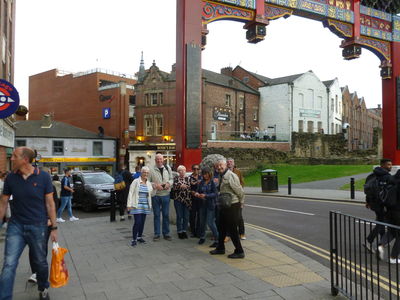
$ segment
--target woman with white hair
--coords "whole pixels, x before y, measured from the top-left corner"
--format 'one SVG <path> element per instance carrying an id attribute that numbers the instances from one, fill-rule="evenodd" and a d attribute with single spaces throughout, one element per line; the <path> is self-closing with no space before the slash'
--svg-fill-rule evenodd
<path id="1" fill-rule="evenodd" d="M 135 179 L 130 186 L 127 203 L 127 207 L 128 213 L 134 215 L 134 224 L 132 230 L 132 239 L 131 246 L 134 247 L 139 243 L 145 243 L 145 241 L 142 237 L 145 222 L 146 218 L 146 215 L 150 214 L 151 208 L 151 196 L 153 189 L 148 177 L 151 170 L 145 166 L 141 168 L 141 173 L 140 177 Z"/>
<path id="2" fill-rule="evenodd" d="M 177 168 L 178 175 L 174 180 L 172 188 L 172 192 L 174 196 L 174 204 L 176 211 L 176 223 L 178 235 L 179 239 L 187 239 L 188 237 L 186 232 L 187 230 L 189 218 L 189 210 L 191 207 L 191 201 L 190 184 L 189 179 L 186 175 L 186 170 L 185 166 L 181 165 Z"/>

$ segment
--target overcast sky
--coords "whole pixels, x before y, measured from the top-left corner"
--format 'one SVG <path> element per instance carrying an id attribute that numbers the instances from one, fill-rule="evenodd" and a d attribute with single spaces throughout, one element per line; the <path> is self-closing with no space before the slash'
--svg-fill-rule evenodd
<path id="1" fill-rule="evenodd" d="M 145 67 L 149 68 L 154 59 L 161 70 L 169 72 L 175 59 L 176 0 L 42 0 L 18 0 L 16 10 L 15 86 L 19 90 L 22 104 L 28 105 L 28 76 L 55 68 L 72 72 L 80 72 L 95 68 L 102 68 L 133 75 L 138 70 L 141 51 L 144 52 Z M 337 77 L 341 86 L 348 85 L 351 92 L 356 91 L 359 97 L 364 97 L 368 107 L 375 107 L 381 103 L 381 85 L 379 59 L 369 51 L 364 49 L 361 58 L 347 62 L 342 58 L 339 38 L 323 26 L 320 22 L 292 16 L 287 19 L 281 19 L 270 22 L 265 40 L 257 44 L 247 44 L 243 23 L 228 21 L 218 21 L 208 25 L 209 31 L 206 48 L 202 54 L 202 68 L 218 72 L 224 67 L 240 65 L 248 70 L 271 78 L 306 72 L 311 69 L 322 80 L 329 80 Z"/>

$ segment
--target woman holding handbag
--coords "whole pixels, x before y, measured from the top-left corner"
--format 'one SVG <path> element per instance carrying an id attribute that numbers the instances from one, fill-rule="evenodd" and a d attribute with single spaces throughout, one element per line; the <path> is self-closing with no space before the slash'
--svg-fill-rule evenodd
<path id="1" fill-rule="evenodd" d="M 151 195 L 153 191 L 152 185 L 148 179 L 150 173 L 150 169 L 144 165 L 141 170 L 141 174 L 139 178 L 135 179 L 130 186 L 127 203 L 127 207 L 128 213 L 134 216 L 134 224 L 132 230 L 132 237 L 131 246 L 134 247 L 139 243 L 145 243 L 145 241 L 142 237 L 146 217 L 151 211 Z"/>

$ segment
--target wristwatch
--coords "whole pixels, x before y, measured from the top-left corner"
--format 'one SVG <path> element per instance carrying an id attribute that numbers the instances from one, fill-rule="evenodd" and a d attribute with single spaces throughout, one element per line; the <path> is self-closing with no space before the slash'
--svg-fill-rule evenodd
<path id="1" fill-rule="evenodd" d="M 51 226 L 50 229 L 52 231 L 56 230 L 59 228 L 56 226 Z"/>

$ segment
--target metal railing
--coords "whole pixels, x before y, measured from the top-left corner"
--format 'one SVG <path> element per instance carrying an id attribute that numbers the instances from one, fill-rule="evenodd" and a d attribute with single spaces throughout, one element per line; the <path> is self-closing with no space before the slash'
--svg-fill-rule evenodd
<path id="1" fill-rule="evenodd" d="M 400 299 L 399 274 L 399 263 L 398 259 L 391 259 L 390 256 L 396 253 L 395 247 L 400 246 L 400 227 L 376 221 L 365 219 L 334 211 L 330 211 L 330 260 L 331 282 L 331 292 L 335 297 L 339 292 L 350 299 Z M 368 237 L 373 232 L 378 236 L 369 244 Z"/>

